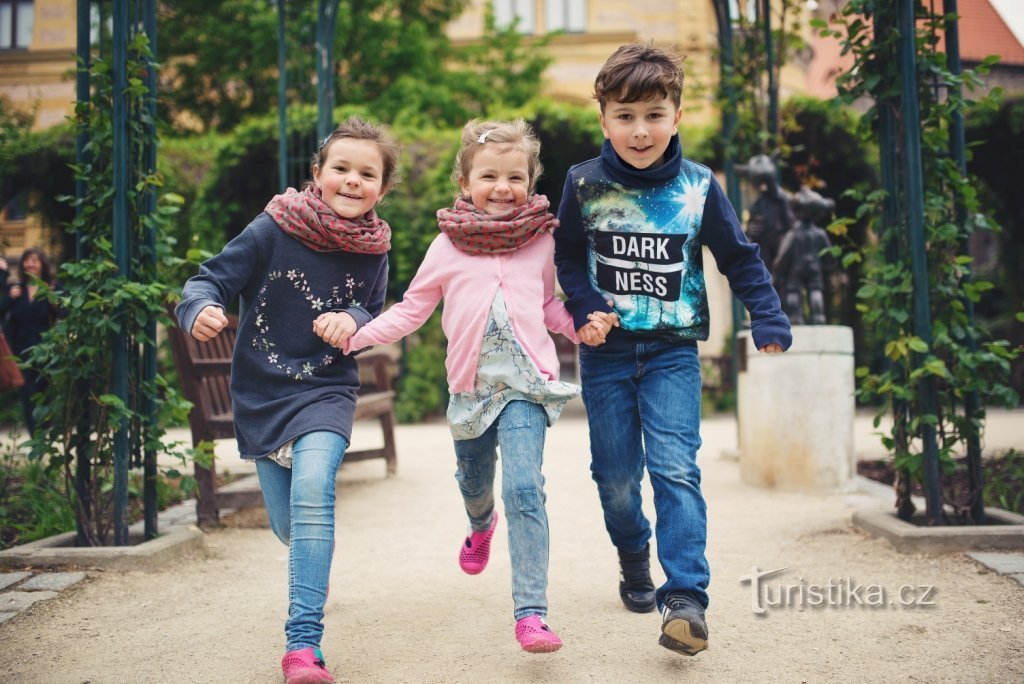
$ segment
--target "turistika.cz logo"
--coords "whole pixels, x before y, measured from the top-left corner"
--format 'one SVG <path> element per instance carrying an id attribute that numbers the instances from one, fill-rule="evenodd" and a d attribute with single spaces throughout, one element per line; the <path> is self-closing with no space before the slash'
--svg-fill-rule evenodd
<path id="1" fill-rule="evenodd" d="M 894 591 L 880 584 L 861 583 L 847 577 L 829 580 L 825 583 L 812 583 L 799 576 L 796 583 L 786 584 L 769 583 L 764 580 L 780 575 L 789 567 L 763 571 L 753 565 L 751 574 L 740 578 L 740 584 L 749 583 L 751 588 L 751 609 L 755 615 L 766 615 L 769 609 L 795 609 L 850 608 L 893 609 L 932 608 L 936 607 L 935 597 L 937 592 L 934 585 L 901 585 Z"/>

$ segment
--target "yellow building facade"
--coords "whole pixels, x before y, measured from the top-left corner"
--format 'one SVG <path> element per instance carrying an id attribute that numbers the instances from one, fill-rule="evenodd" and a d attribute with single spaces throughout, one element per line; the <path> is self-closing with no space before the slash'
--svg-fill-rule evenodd
<path id="1" fill-rule="evenodd" d="M 34 129 L 41 130 L 60 123 L 73 114 L 75 99 L 74 75 L 77 28 L 75 0 L 37 0 L 33 2 L 0 2 L 0 94 L 15 107 L 35 113 Z M 35 217 L 24 211 L 24 201 L 20 200 L 0 209 L 0 253 L 15 263 L 24 248 L 39 245 L 52 254 L 58 245 Z"/>

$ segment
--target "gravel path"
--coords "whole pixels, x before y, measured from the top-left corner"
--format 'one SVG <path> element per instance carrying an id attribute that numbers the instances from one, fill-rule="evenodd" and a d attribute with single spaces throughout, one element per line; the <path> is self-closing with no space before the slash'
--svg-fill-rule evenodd
<path id="1" fill-rule="evenodd" d="M 569 415 L 549 431 L 546 470 L 552 549 L 549 621 L 566 643 L 560 652 L 548 655 L 523 654 L 514 639 L 507 545 L 495 544 L 491 565 L 480 577 L 461 574 L 455 559 L 465 526 L 446 426 L 438 424 L 399 427 L 399 476 L 385 480 L 382 463 L 358 463 L 344 468 L 337 512 L 339 523 L 323 650 L 338 682 L 885 682 L 898 681 L 1024 682 L 1024 588 L 958 553 L 933 557 L 900 555 L 883 541 L 865 537 L 849 525 L 855 508 L 890 504 L 866 494 L 808 496 L 755 489 L 740 483 L 738 464 L 720 458 L 721 449 L 735 445 L 735 425 L 729 420 L 706 420 L 701 463 L 709 509 L 709 558 L 712 569 L 709 650 L 691 659 L 658 647 L 659 616 L 628 613 L 618 601 L 616 557 L 602 526 L 596 491 L 589 478 L 585 419 Z M 267 529 L 234 526 L 209 533 L 205 556 L 184 559 L 155 573 L 90 571 L 88 580 L 0 626 L 0 680 L 14 682 L 76 683 L 165 682 L 278 682 L 286 597 L 286 550 Z M 788 586 L 793 605 L 778 608 L 761 601 L 762 615 L 755 614 L 751 585 L 740 580 L 757 571 L 788 569 L 762 580 L 762 598 L 776 599 Z M 862 602 L 886 593 L 882 607 L 860 606 L 847 594 L 847 579 Z M 843 605 L 809 606 L 815 588 Z M 260 524 L 261 514 L 248 514 L 233 524 Z M 898 606 L 900 598 L 934 605 Z"/>

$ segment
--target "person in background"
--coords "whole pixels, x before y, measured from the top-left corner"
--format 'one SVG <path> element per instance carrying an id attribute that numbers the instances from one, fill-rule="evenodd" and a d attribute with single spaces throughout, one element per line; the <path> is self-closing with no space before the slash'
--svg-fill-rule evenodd
<path id="1" fill-rule="evenodd" d="M 25 250 L 19 261 L 17 279 L 6 287 L 6 291 L 0 300 L 0 319 L 3 323 L 3 330 L 12 350 L 20 361 L 24 361 L 27 351 L 40 342 L 44 332 L 51 327 L 56 317 L 57 309 L 50 300 L 38 296 L 40 286 L 54 287 L 54 273 L 47 256 L 41 248 L 33 247 Z M 35 434 L 36 424 L 32 397 L 46 388 L 46 381 L 35 368 L 23 367 L 22 372 L 25 382 L 19 391 L 26 426 L 30 435 Z M 0 282 L 6 283 L 9 277 L 8 263 L 0 256 Z"/>

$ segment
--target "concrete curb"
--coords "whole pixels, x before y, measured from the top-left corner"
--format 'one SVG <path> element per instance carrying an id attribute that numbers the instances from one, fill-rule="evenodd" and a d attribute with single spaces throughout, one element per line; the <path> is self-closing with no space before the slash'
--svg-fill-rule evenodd
<path id="1" fill-rule="evenodd" d="M 875 509 L 856 510 L 852 517 L 853 523 L 861 530 L 874 536 L 885 538 L 901 553 L 911 554 L 920 553 L 924 554 L 957 552 L 986 549 L 1024 550 L 1024 516 L 993 507 L 986 507 L 986 514 L 1000 523 L 995 525 L 929 527 L 919 526 L 902 521 L 892 512 Z"/>
<path id="2" fill-rule="evenodd" d="M 169 561 L 204 549 L 204 534 L 195 524 L 195 500 L 188 500 L 159 513 L 158 520 L 159 537 L 143 542 L 144 524 L 141 520 L 129 526 L 129 546 L 85 547 L 74 547 L 76 533 L 71 531 L 0 551 L 0 568 L 39 567 L 53 568 L 62 567 L 80 567 L 125 570 L 157 570 Z"/>
<path id="3" fill-rule="evenodd" d="M 193 525 L 187 526 L 174 526 L 155 539 L 131 546 L 113 547 L 73 547 L 76 532 L 60 534 L 0 552 L 0 567 L 65 567 L 69 566 L 123 570 L 155 570 L 165 566 L 168 561 L 205 548 L 203 531 Z"/>

